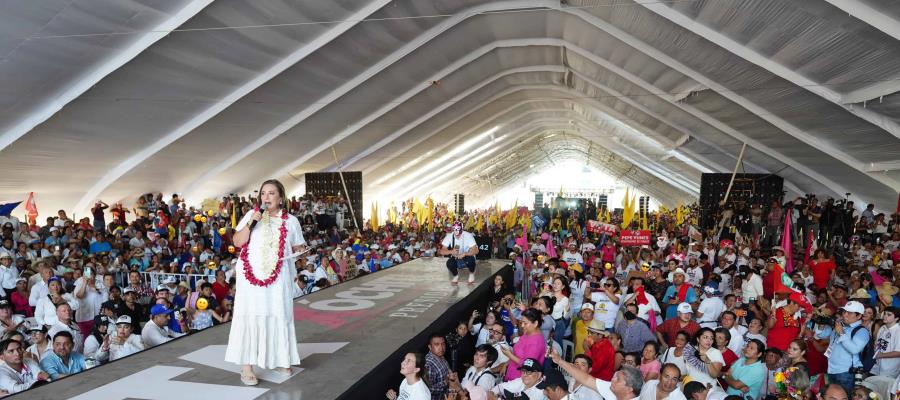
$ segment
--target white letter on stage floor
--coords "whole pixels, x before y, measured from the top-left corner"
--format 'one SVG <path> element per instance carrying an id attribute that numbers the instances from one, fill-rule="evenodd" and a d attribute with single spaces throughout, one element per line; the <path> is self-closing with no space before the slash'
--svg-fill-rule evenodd
<path id="1" fill-rule="evenodd" d="M 202 393 L 203 398 L 222 400 L 252 400 L 264 394 L 269 389 L 250 388 L 239 386 L 221 385 L 179 381 L 170 380 L 191 370 L 191 368 L 164 366 L 154 366 L 147 369 L 102 386 L 72 398 L 72 400 L 119 400 L 131 398 L 154 400 L 164 400 L 184 398 L 187 393 Z"/>

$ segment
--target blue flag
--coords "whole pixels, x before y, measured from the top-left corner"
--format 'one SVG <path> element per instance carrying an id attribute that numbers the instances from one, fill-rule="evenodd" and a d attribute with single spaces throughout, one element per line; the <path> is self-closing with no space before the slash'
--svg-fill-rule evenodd
<path id="1" fill-rule="evenodd" d="M 0 216 L 10 216 L 12 212 L 18 205 L 22 203 L 22 201 L 17 201 L 19 202 L 16 202 L 0 204 Z"/>

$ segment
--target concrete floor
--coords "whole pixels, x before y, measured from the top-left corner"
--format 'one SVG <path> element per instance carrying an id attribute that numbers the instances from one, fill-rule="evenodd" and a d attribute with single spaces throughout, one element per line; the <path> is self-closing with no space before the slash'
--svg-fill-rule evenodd
<path id="1" fill-rule="evenodd" d="M 230 324 L 220 325 L 201 332 L 20 394 L 14 398 L 35 399 L 121 400 L 130 398 L 171 400 L 182 399 L 248 400 L 253 399 L 332 399 L 337 397 L 389 355 L 426 328 L 455 303 L 469 294 L 472 288 L 465 284 L 467 272 L 461 274 L 461 285 L 450 286 L 444 258 L 414 260 L 406 264 L 360 278 L 295 300 L 295 320 L 302 361 L 289 379 L 259 370 L 260 385 L 255 387 L 242 386 L 239 377 L 239 367 L 223 361 Z M 502 260 L 480 261 L 476 275 L 476 286 L 506 265 Z M 383 399 L 385 395 L 378 393 L 371 398 Z"/>

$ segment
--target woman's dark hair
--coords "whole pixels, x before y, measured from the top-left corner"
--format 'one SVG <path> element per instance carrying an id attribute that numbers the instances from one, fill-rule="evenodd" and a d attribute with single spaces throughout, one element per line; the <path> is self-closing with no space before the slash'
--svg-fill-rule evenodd
<path id="1" fill-rule="evenodd" d="M 543 302 L 546 307 L 547 307 L 548 311 L 548 312 L 552 311 L 556 301 L 555 298 L 548 296 L 540 296 L 542 297 L 537 297 L 533 299 L 531 303 L 532 307 L 539 301 Z"/>
<path id="2" fill-rule="evenodd" d="M 708 332 L 712 334 L 713 336 L 713 343 L 712 347 L 715 347 L 715 332 L 713 329 L 706 327 L 702 327 L 704 328 L 701 328 L 697 331 L 692 339 L 691 344 L 695 346 L 695 347 L 699 347 L 699 339 L 704 333 Z"/>
<path id="3" fill-rule="evenodd" d="M 282 200 L 281 207 L 286 210 L 290 209 L 289 208 L 288 198 L 286 196 L 285 189 L 282 183 L 276 179 L 271 179 L 264 181 L 261 185 L 257 195 L 257 201 L 260 206 L 262 206 L 261 196 L 264 186 L 270 184 L 275 186 Z"/>
<path id="4" fill-rule="evenodd" d="M 542 314 L 540 311 L 534 308 L 529 308 L 522 312 L 522 317 L 528 320 L 533 323 L 537 323 L 539 324 L 543 321 Z"/>
<path id="5" fill-rule="evenodd" d="M 729 342 L 731 341 L 731 334 L 729 330 L 723 327 L 720 327 L 715 329 L 714 334 L 722 334 L 726 337 L 726 342 L 725 347 L 727 347 Z M 716 349 L 722 350 L 717 346 L 717 342 L 718 341 L 714 340 L 713 347 L 718 348 Z"/>
<path id="6" fill-rule="evenodd" d="M 616 292 L 617 291 L 620 289 L 620 284 L 617 279 L 610 277 L 611 278 L 607 278 L 606 282 L 612 284 L 614 287 Z"/>
<path id="7" fill-rule="evenodd" d="M 482 352 L 485 353 L 488 365 L 493 365 L 495 361 L 496 361 L 498 357 L 498 353 L 496 349 L 492 345 L 488 344 L 483 344 L 476 347 L 475 350 L 476 353 Z"/>
<path id="8" fill-rule="evenodd" d="M 648 341 L 644 344 L 643 348 L 644 350 L 648 346 L 649 346 L 653 347 L 654 351 L 657 356 L 659 356 L 659 344 L 655 341 Z M 640 360 L 643 357 L 639 357 Z"/>
<path id="9" fill-rule="evenodd" d="M 691 342 L 691 335 L 686 331 L 683 330 L 678 332 L 677 331 L 676 338 L 679 336 L 684 336 L 684 338 L 686 342 L 687 343 Z"/>
<path id="10" fill-rule="evenodd" d="M 416 374 L 417 378 L 421 380 L 429 387 L 431 386 L 428 380 L 428 375 L 426 369 L 425 361 L 425 357 L 423 353 L 413 352 L 408 353 L 409 354 L 413 355 L 415 359 L 415 368 L 420 369 Z"/>

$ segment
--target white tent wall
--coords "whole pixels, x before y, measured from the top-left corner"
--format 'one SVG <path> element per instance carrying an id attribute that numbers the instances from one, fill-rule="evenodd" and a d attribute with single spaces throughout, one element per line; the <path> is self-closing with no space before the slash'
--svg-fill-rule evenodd
<path id="1" fill-rule="evenodd" d="M 367 199 L 404 176 L 428 177 L 447 165 L 433 161 L 469 140 L 486 147 L 490 138 L 478 136 L 497 126 L 494 136 L 522 135 L 487 147 L 491 155 L 456 169 L 451 185 L 466 185 L 472 193 L 485 193 L 491 186 L 465 180 L 490 166 L 496 182 L 522 181 L 519 158 L 541 158 L 524 142 L 552 131 L 566 134 L 540 141 L 566 159 L 608 152 L 616 157 L 615 169 L 664 203 L 695 196 L 702 172 L 731 172 L 742 144 L 747 142 L 743 171 L 783 175 L 789 195 L 812 193 L 838 197 L 849 191 L 860 206 L 873 201 L 879 210 L 894 210 L 900 185 L 900 43 L 892 24 L 900 14 L 887 1 L 866 0 L 849 12 L 844 1 L 743 0 L 646 3 L 622 0 L 520 1 L 345 0 L 336 2 L 205 0 L 167 2 L 78 0 L 70 2 L 4 2 L 0 14 L 0 128 L 0 199 L 15 200 L 34 192 L 43 216 L 64 208 L 83 216 L 94 199 L 130 201 L 141 192 L 186 193 L 191 204 L 226 193 L 252 191 L 263 178 L 279 177 L 293 193 L 301 190 L 304 171 L 363 170 Z M 424 193 L 441 182 L 425 182 Z M 606 161 L 589 161 L 601 169 Z"/>

